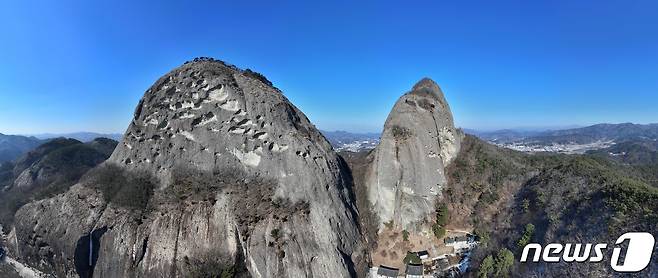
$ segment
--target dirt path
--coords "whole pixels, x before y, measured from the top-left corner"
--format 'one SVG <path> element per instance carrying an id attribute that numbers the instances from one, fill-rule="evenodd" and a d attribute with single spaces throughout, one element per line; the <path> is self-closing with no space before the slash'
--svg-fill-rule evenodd
<path id="1" fill-rule="evenodd" d="M 372 255 L 373 265 L 377 266 L 382 265 L 400 269 L 404 269 L 404 264 L 403 260 L 408 252 L 416 252 L 425 250 L 429 252 L 430 258 L 445 254 L 450 254 L 454 252 L 454 248 L 445 246 L 442 241 L 436 238 L 433 234 L 413 233 L 409 233 L 408 241 L 404 241 L 401 230 L 397 229 L 391 229 L 385 228 L 379 235 L 378 246 Z"/>

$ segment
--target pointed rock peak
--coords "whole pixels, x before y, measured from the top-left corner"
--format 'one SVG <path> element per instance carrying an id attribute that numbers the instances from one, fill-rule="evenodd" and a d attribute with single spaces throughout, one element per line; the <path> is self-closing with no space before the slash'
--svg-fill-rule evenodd
<path id="1" fill-rule="evenodd" d="M 430 78 L 426 77 L 424 77 L 415 84 L 413 88 L 414 90 L 425 87 L 434 87 L 438 88 L 439 87 L 437 83 Z"/>
<path id="2" fill-rule="evenodd" d="M 372 210 L 379 218 L 379 230 L 387 229 L 391 222 L 404 230 L 413 231 L 431 231 L 431 226 L 426 224 L 431 222 L 436 200 L 440 198 L 442 190 L 448 182 L 444 170 L 459 152 L 462 134 L 455 128 L 450 108 L 439 86 L 429 78 L 424 78 L 398 100 L 392 109 L 386 121 L 380 143 L 373 152 L 371 165 L 365 183 L 368 189 L 368 197 L 372 206 Z"/>
<path id="3" fill-rule="evenodd" d="M 423 95 L 430 95 L 438 99 L 443 99 L 443 93 L 439 86 L 436 82 L 429 78 L 425 77 L 419 81 L 414 85 L 412 90 L 410 93 L 414 94 Z"/>

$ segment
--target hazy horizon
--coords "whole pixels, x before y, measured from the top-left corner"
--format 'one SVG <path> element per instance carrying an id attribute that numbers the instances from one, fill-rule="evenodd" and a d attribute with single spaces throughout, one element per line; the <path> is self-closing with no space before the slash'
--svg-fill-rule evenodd
<path id="1" fill-rule="evenodd" d="M 652 124 L 658 124 L 658 122 L 639 123 L 633 122 L 603 122 L 599 123 L 594 123 L 582 125 L 570 125 L 548 126 L 518 126 L 498 128 L 473 128 L 456 126 L 459 128 L 466 130 L 471 130 L 479 132 L 490 132 L 507 130 L 520 131 L 541 131 L 560 130 L 580 128 L 600 124 L 619 124 L 628 123 L 645 125 Z M 36 137 L 40 139 L 45 138 L 51 138 L 56 136 L 76 134 L 77 133 L 90 133 L 110 135 L 123 135 L 124 131 L 108 132 L 100 132 L 92 130 L 75 131 L 65 132 L 48 132 L 26 133 L 7 133 L 0 130 L 0 134 L 9 135 L 32 136 Z M 381 133 L 382 129 L 373 131 L 353 130 L 337 129 L 331 130 L 318 127 L 318 129 L 324 132 L 346 132 L 356 134 L 370 134 L 372 133 L 377 134 Z"/>

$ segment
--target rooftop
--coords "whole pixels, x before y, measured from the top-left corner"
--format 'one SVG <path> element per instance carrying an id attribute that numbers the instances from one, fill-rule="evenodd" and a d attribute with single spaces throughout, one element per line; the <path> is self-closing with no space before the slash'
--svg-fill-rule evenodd
<path id="1" fill-rule="evenodd" d="M 399 270 L 395 268 L 392 268 L 380 265 L 378 269 L 377 274 L 382 276 L 389 277 L 397 277 L 399 272 Z"/>
<path id="2" fill-rule="evenodd" d="M 423 275 L 423 265 L 418 265 L 408 264 L 406 267 L 406 274 L 411 275 Z"/>

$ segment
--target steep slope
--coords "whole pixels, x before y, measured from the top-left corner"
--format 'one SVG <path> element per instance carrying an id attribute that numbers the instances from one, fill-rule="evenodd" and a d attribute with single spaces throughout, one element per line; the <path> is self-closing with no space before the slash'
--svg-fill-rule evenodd
<path id="1" fill-rule="evenodd" d="M 458 156 L 446 171 L 449 181 L 444 193 L 444 200 L 449 209 L 448 229 L 473 230 L 482 238 L 482 244 L 475 252 L 470 277 L 500 277 L 502 273 L 488 272 L 479 267 L 485 257 L 494 255 L 504 248 L 513 251 L 515 261 L 505 273 L 515 277 L 599 277 L 616 276 L 610 267 L 611 250 L 620 234 L 631 231 L 646 231 L 658 236 L 655 224 L 658 216 L 658 189 L 647 185 L 646 181 L 612 162 L 588 155 L 527 154 L 493 146 L 471 136 L 466 136 Z M 536 242 L 544 246 L 549 243 L 607 243 L 611 248 L 606 251 L 604 263 L 519 263 L 522 247 L 529 242 Z M 647 271 L 643 271 L 640 275 L 655 275 L 658 266 L 654 257 Z M 527 240 L 523 240 L 525 227 L 531 223 L 534 231 L 527 234 Z"/>
<path id="2" fill-rule="evenodd" d="M 658 141 L 652 140 L 628 140 L 630 141 L 621 142 L 607 148 L 603 149 L 589 151 L 588 154 L 604 156 L 616 161 L 632 165 L 637 165 L 658 164 Z"/>
<path id="3" fill-rule="evenodd" d="M 403 229 L 420 230 L 434 210 L 435 202 L 446 182 L 444 167 L 448 165 L 459 150 L 462 133 L 455 128 L 449 107 L 438 85 L 430 79 L 423 79 L 416 84 L 411 91 L 403 95 L 394 106 L 386 121 L 380 143 L 373 153 L 373 160 L 366 182 L 369 198 L 374 212 L 379 218 L 379 229 L 391 221 Z"/>
<path id="4" fill-rule="evenodd" d="M 353 277 L 364 256 L 350 180 L 346 174 L 345 165 L 307 118 L 261 75 L 248 70 L 242 70 L 213 59 L 197 59 L 169 72 L 148 89 L 136 108 L 134 117 L 120 144 L 106 163 L 91 172 L 68 192 L 51 199 L 28 204 L 16 214 L 21 220 L 14 234 L 19 244 L 17 257 L 42 270 L 64 276 L 133 277 L 138 276 L 155 277 L 242 276 L 265 277 Z M 90 240 L 93 244 L 92 265 L 88 264 Z"/>
<path id="5" fill-rule="evenodd" d="M 619 143 L 604 149 L 589 151 L 588 154 L 597 157 L 601 157 L 613 161 L 619 168 L 623 168 L 625 172 L 635 177 L 640 177 L 649 184 L 658 187 L 658 141 L 646 139 L 641 140 L 630 140 Z"/>
<path id="6" fill-rule="evenodd" d="M 5 135 L 0 133 L 0 164 L 6 162 L 11 161 L 17 158 L 40 145 L 44 142 L 34 137 L 30 137 L 15 135 Z"/>
<path id="7" fill-rule="evenodd" d="M 8 228 L 11 224 L 14 214 L 19 207 L 31 200 L 43 199 L 65 191 L 72 185 L 77 182 L 84 173 L 107 159 L 118 142 L 100 137 L 86 144 L 76 140 L 59 138 L 47 142 L 24 155 L 12 163 L 4 163 L 0 169 L 0 224 Z"/>

